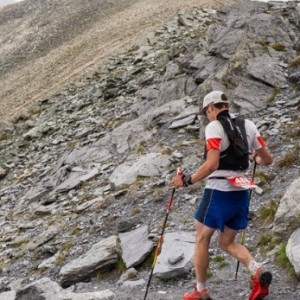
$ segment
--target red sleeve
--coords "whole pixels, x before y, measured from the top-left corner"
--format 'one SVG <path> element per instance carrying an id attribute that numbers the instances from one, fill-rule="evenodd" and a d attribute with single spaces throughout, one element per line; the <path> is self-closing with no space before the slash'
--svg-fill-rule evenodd
<path id="1" fill-rule="evenodd" d="M 265 147 L 266 146 L 266 142 L 264 140 L 261 136 L 257 136 L 257 139 L 258 143 L 262 146 L 260 147 Z"/>
<path id="2" fill-rule="evenodd" d="M 214 149 L 219 150 L 221 149 L 221 138 L 210 138 L 206 140 L 206 150 L 209 151 L 210 149 Z"/>

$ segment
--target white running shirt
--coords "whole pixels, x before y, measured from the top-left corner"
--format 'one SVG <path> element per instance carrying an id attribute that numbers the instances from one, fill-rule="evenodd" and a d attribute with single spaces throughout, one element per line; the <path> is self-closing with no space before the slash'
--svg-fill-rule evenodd
<path id="1" fill-rule="evenodd" d="M 229 141 L 227 136 L 221 124 L 218 120 L 214 120 L 208 124 L 205 130 L 206 150 L 208 151 L 213 148 L 221 151 L 221 152 L 227 149 L 229 145 Z M 244 176 L 245 172 L 241 171 L 225 170 L 215 170 L 207 179 L 206 188 L 215 189 L 223 191 L 227 191 L 244 190 L 248 188 L 236 187 L 232 185 L 225 179 L 208 179 L 211 177 L 223 177 L 240 176 Z M 257 150 L 267 145 L 261 136 L 257 128 L 253 122 L 245 118 L 245 126 L 249 149 L 252 152 L 251 150 Z"/>

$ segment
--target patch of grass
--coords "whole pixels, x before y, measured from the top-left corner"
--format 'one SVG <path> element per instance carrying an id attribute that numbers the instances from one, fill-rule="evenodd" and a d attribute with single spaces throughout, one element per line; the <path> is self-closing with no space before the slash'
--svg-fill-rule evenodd
<path id="1" fill-rule="evenodd" d="M 267 99 L 267 103 L 269 104 L 273 102 L 278 94 L 282 91 L 281 90 L 279 87 L 274 87 L 272 95 L 271 94 L 270 98 Z"/>
<path id="2" fill-rule="evenodd" d="M 282 158 L 277 161 L 277 165 L 281 168 L 288 167 L 290 167 L 294 165 L 300 165 L 300 147 L 299 145 L 295 145 L 293 149 L 282 157 Z"/>
<path id="3" fill-rule="evenodd" d="M 255 175 L 256 177 L 260 179 L 260 185 L 264 185 L 270 183 L 270 181 L 271 181 L 275 178 L 275 174 L 263 172 L 264 171 L 257 171 Z"/>
<path id="4" fill-rule="evenodd" d="M 156 247 L 154 247 L 150 254 L 147 257 L 144 261 L 143 264 L 144 267 L 152 267 L 154 261 L 156 249 Z"/>
<path id="5" fill-rule="evenodd" d="M 170 155 L 174 152 L 169 148 L 164 148 L 166 149 L 163 149 L 159 152 L 163 155 Z"/>
<path id="6" fill-rule="evenodd" d="M 127 270 L 127 269 L 126 265 L 122 259 L 123 258 L 119 258 L 116 264 L 116 272 L 119 274 L 121 274 Z"/>
<path id="7" fill-rule="evenodd" d="M 81 229 L 78 225 L 74 225 L 72 228 L 71 233 L 72 231 L 72 235 L 78 235 L 80 233 Z"/>
<path id="8" fill-rule="evenodd" d="M 288 67 L 291 68 L 295 67 L 300 66 L 300 55 L 296 57 L 294 59 L 288 63 Z"/>
<path id="9" fill-rule="evenodd" d="M 28 243 L 29 241 L 27 237 L 24 237 L 19 239 L 15 242 L 14 246 L 17 248 L 22 247 L 23 245 Z"/>
<path id="10" fill-rule="evenodd" d="M 61 252 L 61 254 L 60 252 L 58 256 L 57 254 L 55 261 L 55 265 L 58 266 L 62 265 L 66 260 L 67 254 L 66 252 Z"/>
<path id="11" fill-rule="evenodd" d="M 64 263 L 70 250 L 74 245 L 73 242 L 69 241 L 65 243 L 60 250 L 60 252 L 58 256 L 56 257 L 55 264 L 56 265 L 58 266 Z"/>
<path id="12" fill-rule="evenodd" d="M 203 29 L 196 28 L 198 29 L 194 29 L 193 31 L 193 35 L 194 33 L 195 38 L 200 39 L 204 37 L 207 30 L 202 28 Z"/>
<path id="13" fill-rule="evenodd" d="M 265 234 L 261 236 L 257 244 L 257 247 L 260 247 L 263 252 L 268 252 L 272 250 L 279 244 L 282 242 L 282 238 L 278 236 L 273 236 L 270 234 Z"/>
<path id="14" fill-rule="evenodd" d="M 283 243 L 280 248 L 278 252 L 276 253 L 275 258 L 276 263 L 280 266 L 288 270 L 288 272 L 292 277 L 296 277 L 295 271 L 286 254 L 286 245 L 287 244 Z"/>
<path id="15" fill-rule="evenodd" d="M 138 207 L 137 207 L 132 210 L 132 214 L 130 215 L 135 216 L 141 213 L 141 209 Z"/>
<path id="16" fill-rule="evenodd" d="M 268 49 L 269 43 L 266 41 L 259 41 L 260 46 L 261 44 L 262 50 L 266 51 Z"/>
<path id="17" fill-rule="evenodd" d="M 257 246 L 266 246 L 270 243 L 272 238 L 271 235 L 262 235 L 259 240 L 257 244 Z"/>
<path id="18" fill-rule="evenodd" d="M 138 154 L 142 154 L 145 149 L 145 145 L 146 145 L 145 141 L 140 141 L 140 143 L 136 146 L 135 153 Z"/>
<path id="19" fill-rule="evenodd" d="M 149 177 L 139 175 L 134 183 L 133 182 L 130 186 L 131 189 L 137 188 L 140 188 L 143 183 L 148 177 L 149 180 Z"/>
<path id="20" fill-rule="evenodd" d="M 286 50 L 285 46 L 279 43 L 274 43 L 269 46 L 272 47 L 274 50 L 284 52 L 282 51 L 286 51 Z"/>
<path id="21" fill-rule="evenodd" d="M 96 276 L 95 277 L 97 281 L 100 281 L 106 278 L 106 274 L 102 272 L 97 272 Z"/>
<path id="22" fill-rule="evenodd" d="M 274 236 L 270 239 L 272 240 L 265 246 L 267 246 L 266 249 L 267 251 L 271 251 L 272 250 L 278 245 L 282 242 L 282 238 L 278 236 Z"/>
<path id="23" fill-rule="evenodd" d="M 7 133 L 6 132 L 2 132 L 2 134 L 0 131 L 0 141 L 5 141 L 9 139 L 9 137 Z"/>
<path id="24" fill-rule="evenodd" d="M 213 275 L 213 273 L 211 269 L 209 268 L 207 271 L 207 278 L 211 278 Z"/>
<path id="25" fill-rule="evenodd" d="M 284 18 L 288 18 L 290 16 L 289 12 L 285 9 L 283 9 L 281 13 L 281 14 Z"/>
<path id="26" fill-rule="evenodd" d="M 274 200 L 271 200 L 268 204 L 260 209 L 258 215 L 259 213 L 259 218 L 263 223 L 263 225 L 273 222 L 276 213 L 278 208 L 279 203 Z"/>
<path id="27" fill-rule="evenodd" d="M 225 257 L 222 255 L 216 255 L 213 259 L 213 260 L 218 266 L 220 268 L 224 267 L 228 265 L 228 262 L 225 261 Z"/>

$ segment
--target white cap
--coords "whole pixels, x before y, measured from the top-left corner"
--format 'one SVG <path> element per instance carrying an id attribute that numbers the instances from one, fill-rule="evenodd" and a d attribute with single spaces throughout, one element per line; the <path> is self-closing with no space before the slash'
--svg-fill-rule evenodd
<path id="1" fill-rule="evenodd" d="M 221 91 L 212 91 L 204 97 L 202 109 L 202 114 L 204 109 L 205 110 L 209 104 L 226 103 L 230 104 L 229 103 L 227 96 Z"/>

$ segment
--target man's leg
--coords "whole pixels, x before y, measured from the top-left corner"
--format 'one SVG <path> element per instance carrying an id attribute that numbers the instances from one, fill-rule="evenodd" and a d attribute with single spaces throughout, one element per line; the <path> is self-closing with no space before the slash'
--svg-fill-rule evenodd
<path id="1" fill-rule="evenodd" d="M 195 222 L 196 232 L 196 236 L 194 258 L 194 264 L 196 276 L 197 283 L 196 285 L 196 289 L 190 293 L 185 293 L 183 300 L 189 300 L 210 299 L 206 285 L 207 271 L 209 263 L 209 253 L 208 251 L 211 237 L 214 233 L 215 229 L 210 228 L 202 224 L 196 220 Z"/>
<path id="2" fill-rule="evenodd" d="M 219 233 L 219 244 L 221 248 L 237 259 L 246 266 L 247 266 L 250 272 L 252 285 L 251 292 L 249 296 L 249 300 L 256 300 L 261 299 L 268 295 L 269 291 L 269 286 L 272 280 L 272 275 L 269 271 L 263 272 L 260 265 L 256 262 L 247 249 L 242 245 L 235 242 L 237 231 L 229 228 L 225 226 L 224 232 Z"/>
<path id="3" fill-rule="evenodd" d="M 239 231 L 235 230 L 229 228 L 225 226 L 224 231 L 225 232 L 219 232 L 218 242 L 220 247 L 238 260 L 243 264 L 248 267 L 250 263 L 250 262 L 254 261 L 254 259 L 249 252 L 246 247 L 240 244 L 235 242 L 235 238 L 238 232 Z"/>
<path id="4" fill-rule="evenodd" d="M 205 283 L 205 282 L 207 278 L 207 271 L 209 264 L 209 247 L 210 241 L 212 236 L 215 231 L 215 229 L 207 227 L 198 221 L 197 220 L 195 221 L 196 233 L 195 249 L 194 258 L 194 263 L 197 283 Z"/>

